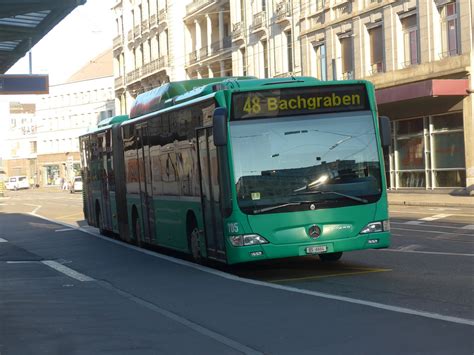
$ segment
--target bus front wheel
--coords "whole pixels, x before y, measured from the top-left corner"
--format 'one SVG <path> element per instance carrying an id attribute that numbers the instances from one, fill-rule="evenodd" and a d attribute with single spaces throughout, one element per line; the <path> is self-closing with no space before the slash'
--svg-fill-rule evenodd
<path id="1" fill-rule="evenodd" d="M 334 252 L 336 253 L 319 254 L 319 257 L 321 261 L 326 262 L 333 262 L 337 261 L 341 258 L 343 253 L 341 252 Z"/>

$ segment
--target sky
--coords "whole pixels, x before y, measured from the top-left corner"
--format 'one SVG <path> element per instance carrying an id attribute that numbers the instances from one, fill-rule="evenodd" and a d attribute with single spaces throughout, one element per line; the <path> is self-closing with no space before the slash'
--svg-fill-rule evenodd
<path id="1" fill-rule="evenodd" d="M 87 0 L 86 4 L 77 7 L 33 47 L 32 52 L 33 74 L 48 74 L 51 85 L 63 83 L 73 74 L 97 55 L 112 47 L 112 40 L 116 35 L 115 22 L 112 10 L 115 0 Z M 28 53 L 10 69 L 6 74 L 29 74 L 29 69 Z"/>
<path id="2" fill-rule="evenodd" d="M 115 19 L 111 9 L 117 0 L 88 0 L 85 4 L 77 7 L 37 43 L 32 49 L 32 68 L 33 74 L 49 74 L 49 85 L 60 84 L 66 82 L 68 78 L 101 53 L 112 47 L 113 38 L 117 35 L 115 27 Z M 7 114 L 9 101 L 17 101 L 25 103 L 32 103 L 35 98 L 28 95 L 0 95 L 0 116 Z M 6 74 L 29 74 L 29 58 L 28 53 L 14 65 Z M 4 147 L 7 120 L 0 120 L 0 157 L 2 154 Z"/>

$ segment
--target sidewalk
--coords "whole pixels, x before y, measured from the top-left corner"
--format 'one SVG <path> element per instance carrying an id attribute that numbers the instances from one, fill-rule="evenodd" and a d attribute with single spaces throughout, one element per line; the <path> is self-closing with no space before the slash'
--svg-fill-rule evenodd
<path id="1" fill-rule="evenodd" d="M 424 193 L 409 192 L 405 193 L 401 192 L 394 192 L 388 191 L 388 197 L 389 205 L 425 206 L 454 207 L 463 207 L 474 208 L 474 196 L 456 196 L 445 193 L 436 193 L 422 192 Z"/>

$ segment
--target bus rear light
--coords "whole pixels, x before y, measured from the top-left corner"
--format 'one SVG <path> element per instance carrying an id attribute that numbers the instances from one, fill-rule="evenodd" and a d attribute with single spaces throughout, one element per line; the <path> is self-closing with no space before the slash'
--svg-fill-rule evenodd
<path id="1" fill-rule="evenodd" d="M 236 247 L 247 246 L 262 244 L 266 244 L 269 243 L 265 238 L 259 235 L 255 234 L 250 234 L 248 235 L 244 235 L 232 236 L 229 238 L 232 245 Z"/>

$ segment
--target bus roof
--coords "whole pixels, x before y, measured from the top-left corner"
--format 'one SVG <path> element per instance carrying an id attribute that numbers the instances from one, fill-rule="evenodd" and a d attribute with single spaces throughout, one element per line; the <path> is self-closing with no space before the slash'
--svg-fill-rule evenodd
<path id="1" fill-rule="evenodd" d="M 118 115 L 112 117 L 106 118 L 102 120 L 98 123 L 97 128 L 101 128 L 103 127 L 112 125 L 117 123 L 121 123 L 129 119 L 129 116 L 127 115 Z"/>
<path id="2" fill-rule="evenodd" d="M 129 116 L 127 115 L 119 115 L 115 116 L 103 119 L 98 123 L 97 127 L 95 127 L 91 129 L 87 132 L 81 135 L 80 137 L 99 132 L 104 131 L 108 128 L 112 127 L 115 124 L 119 124 L 128 120 L 129 120 Z"/>
<path id="3" fill-rule="evenodd" d="M 212 92 L 212 90 L 208 92 L 205 89 L 210 85 L 220 83 L 228 79 L 227 77 L 214 77 L 216 78 L 198 79 L 181 81 L 166 83 L 158 87 L 144 93 L 138 95 L 130 111 L 130 118 L 132 119 L 145 114 L 159 110 L 163 108 L 173 106 L 174 104 L 173 99 L 183 95 L 191 98 L 204 95 Z M 253 77 L 237 77 L 234 79 L 244 80 L 253 79 Z"/>
<path id="4" fill-rule="evenodd" d="M 365 80 L 335 81 L 321 81 L 313 77 L 303 76 L 299 77 L 289 76 L 291 77 L 259 79 L 255 77 L 220 77 L 204 79 L 199 79 L 182 81 L 167 83 L 159 87 L 138 95 L 130 111 L 130 120 L 153 112 L 208 95 L 220 90 L 247 91 L 251 90 L 253 91 L 284 87 L 289 84 L 296 86 L 323 85 L 343 85 L 359 83 L 367 84 Z"/>

